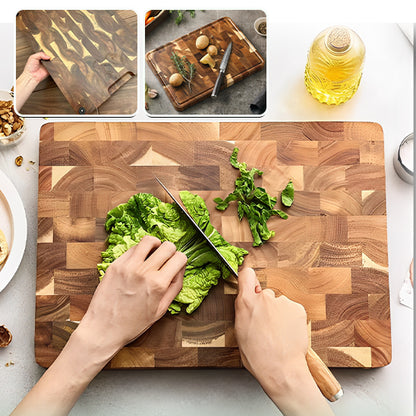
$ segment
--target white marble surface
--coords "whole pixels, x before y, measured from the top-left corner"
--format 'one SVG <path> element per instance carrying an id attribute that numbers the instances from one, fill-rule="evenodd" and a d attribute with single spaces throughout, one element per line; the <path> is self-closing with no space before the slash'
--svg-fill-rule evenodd
<path id="1" fill-rule="evenodd" d="M 413 414 L 413 311 L 399 304 L 398 293 L 413 254 L 413 187 L 401 181 L 393 169 L 392 158 L 402 138 L 413 130 L 413 48 L 396 24 L 354 23 L 344 22 L 359 33 L 367 47 L 367 56 L 362 83 L 356 95 L 350 102 L 338 107 L 328 107 L 315 102 L 307 93 L 303 84 L 303 73 L 308 47 L 315 35 L 329 24 L 323 23 L 283 23 L 276 11 L 268 9 L 268 111 L 261 121 L 328 120 L 372 121 L 380 123 L 384 130 L 386 171 L 390 286 L 393 353 L 392 363 L 384 368 L 371 370 L 339 369 L 333 371 L 344 388 L 345 396 L 332 406 L 337 415 L 409 416 Z M 199 415 L 270 415 L 279 414 L 253 378 L 244 370 L 181 370 L 165 371 L 105 371 L 95 379 L 72 411 L 72 415 L 130 415 L 134 414 L 182 416 Z M 13 334 L 13 341 L 7 348 L 0 350 L 0 415 L 6 414 L 11 411 L 41 375 L 43 370 L 35 363 L 33 342 L 34 330 L 36 260 L 38 133 L 44 119 L 31 119 L 26 121 L 28 129 L 24 141 L 15 147 L 0 151 L 0 169 L 7 173 L 21 195 L 26 210 L 28 223 L 28 242 L 21 266 L 10 283 L 0 294 L 0 324 L 5 324 Z M 0 24 L 0 37 L 2 41 L 2 58 L 0 62 L 0 89 L 9 88 L 13 79 L 13 25 Z M 23 167 L 17 168 L 14 163 L 15 157 L 21 154 L 25 160 Z M 149 121 L 141 109 L 133 120 Z M 29 159 L 37 163 L 33 166 L 28 164 Z M 15 363 L 11 366 L 4 365 L 11 361 Z M 138 9 L 139 17 L 145 11 Z"/>

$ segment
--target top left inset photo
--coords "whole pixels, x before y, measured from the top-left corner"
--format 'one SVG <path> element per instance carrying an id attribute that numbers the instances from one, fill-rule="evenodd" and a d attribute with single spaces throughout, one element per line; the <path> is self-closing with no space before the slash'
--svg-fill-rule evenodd
<path id="1" fill-rule="evenodd" d="M 15 105 L 17 112 L 23 115 L 64 116 L 81 115 L 133 115 L 137 109 L 137 14 L 132 10 L 21 10 L 16 17 L 16 66 Z"/>

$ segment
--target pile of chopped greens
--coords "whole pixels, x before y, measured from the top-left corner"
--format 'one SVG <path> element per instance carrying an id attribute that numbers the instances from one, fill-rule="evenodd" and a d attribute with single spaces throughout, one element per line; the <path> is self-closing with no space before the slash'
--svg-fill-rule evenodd
<path id="1" fill-rule="evenodd" d="M 186 312 L 190 314 L 200 305 L 212 286 L 216 285 L 221 277 L 225 279 L 229 277 L 230 272 L 175 204 L 161 202 L 158 198 L 148 193 L 138 193 L 130 198 L 128 202 L 120 205 L 108 212 L 105 227 L 108 234 L 108 249 L 102 253 L 102 263 L 96 265 L 102 277 L 109 265 L 131 247 L 135 245 L 146 235 L 152 235 L 163 241 L 170 241 L 174 243 L 178 251 L 183 252 L 188 257 L 183 283 L 183 287 L 170 306 L 169 311 L 173 314 L 181 312 L 181 306 L 186 306 Z M 182 201 L 188 212 L 220 252 L 236 271 L 243 262 L 247 251 L 229 244 L 211 224 L 208 210 L 202 197 L 183 190 L 180 195 Z"/>
<path id="2" fill-rule="evenodd" d="M 253 246 L 259 246 L 275 235 L 275 232 L 268 229 L 267 222 L 271 216 L 277 215 L 284 219 L 288 219 L 288 215 L 284 212 L 273 208 L 277 201 L 277 197 L 271 197 L 264 188 L 255 186 L 254 181 L 255 175 L 261 176 L 263 172 L 255 168 L 248 170 L 246 162 L 238 162 L 237 158 L 239 149 L 235 147 L 229 161 L 233 167 L 240 170 L 240 175 L 235 182 L 235 190 L 224 199 L 216 198 L 213 200 L 217 204 L 216 208 L 223 211 L 228 207 L 230 202 L 234 201 L 238 201 L 237 211 L 240 222 L 244 216 L 247 218 L 253 238 Z M 282 193 L 282 199 L 284 206 L 290 206 L 293 201 L 294 193 L 293 184 L 291 180 Z"/>

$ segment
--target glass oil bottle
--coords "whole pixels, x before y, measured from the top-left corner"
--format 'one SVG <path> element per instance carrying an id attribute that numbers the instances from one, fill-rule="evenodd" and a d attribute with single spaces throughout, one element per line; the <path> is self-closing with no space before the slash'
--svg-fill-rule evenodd
<path id="1" fill-rule="evenodd" d="M 347 101 L 353 96 L 359 86 L 362 74 L 365 55 L 365 47 L 361 39 L 355 32 L 348 28 L 341 26 L 335 26 L 322 31 L 314 40 L 309 50 L 307 62 L 305 70 L 305 81 L 306 87 L 313 97 L 322 103 L 338 105 Z"/>

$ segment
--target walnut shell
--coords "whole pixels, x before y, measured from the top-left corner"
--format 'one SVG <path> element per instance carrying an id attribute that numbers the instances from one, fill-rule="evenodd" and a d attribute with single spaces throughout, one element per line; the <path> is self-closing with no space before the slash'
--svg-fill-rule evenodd
<path id="1" fill-rule="evenodd" d="M 2 348 L 8 346 L 12 340 L 12 335 L 10 331 L 4 326 L 2 326 L 4 325 L 0 326 L 0 348 Z"/>

